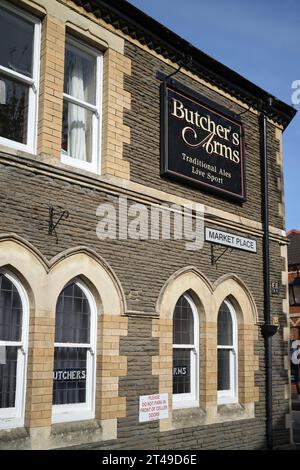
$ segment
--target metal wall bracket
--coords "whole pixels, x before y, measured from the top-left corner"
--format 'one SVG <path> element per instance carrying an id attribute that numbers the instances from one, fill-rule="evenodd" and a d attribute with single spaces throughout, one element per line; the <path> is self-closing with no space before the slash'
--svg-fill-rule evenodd
<path id="1" fill-rule="evenodd" d="M 262 334 L 265 339 L 267 339 L 275 335 L 277 332 L 279 328 L 279 326 L 278 325 L 270 324 L 263 324 L 261 327 Z"/>
<path id="2" fill-rule="evenodd" d="M 56 243 L 58 243 L 58 236 L 56 230 L 56 229 L 60 223 L 63 219 L 65 220 L 69 217 L 69 213 L 67 210 L 63 210 L 59 207 L 55 209 L 52 205 L 51 207 L 50 205 L 49 210 L 48 232 L 49 236 L 54 234 L 56 238 Z M 56 210 L 60 210 L 59 211 L 57 215 L 58 218 L 56 222 L 54 222 L 54 215 Z"/>
<path id="3" fill-rule="evenodd" d="M 211 244 L 211 265 L 216 267 L 217 269 L 217 265 L 218 261 L 227 253 L 228 249 L 230 253 L 233 251 L 233 248 L 227 247 L 224 248 L 213 244 Z M 221 250 L 221 254 L 220 252 Z"/>

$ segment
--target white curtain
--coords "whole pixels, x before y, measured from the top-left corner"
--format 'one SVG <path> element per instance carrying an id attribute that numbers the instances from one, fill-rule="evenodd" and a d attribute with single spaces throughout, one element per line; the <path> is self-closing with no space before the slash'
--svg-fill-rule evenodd
<path id="1" fill-rule="evenodd" d="M 68 146 L 69 144 L 68 153 L 69 155 L 78 160 L 86 161 L 86 132 L 87 128 L 86 115 L 86 110 L 79 106 L 69 103 L 68 108 L 68 123 L 69 133 Z M 74 54 L 73 57 L 74 60 L 73 69 L 69 79 L 69 94 L 74 97 L 83 101 L 85 101 L 83 73 L 83 62 L 81 58 Z"/>

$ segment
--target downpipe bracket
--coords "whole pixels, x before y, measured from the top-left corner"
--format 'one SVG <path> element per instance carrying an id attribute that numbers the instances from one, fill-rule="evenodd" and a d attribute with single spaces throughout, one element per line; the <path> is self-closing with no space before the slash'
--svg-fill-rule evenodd
<path id="1" fill-rule="evenodd" d="M 274 336 L 277 332 L 279 328 L 279 326 L 278 325 L 270 324 L 265 324 L 261 326 L 261 331 L 264 338 L 265 339 L 267 339 Z"/>

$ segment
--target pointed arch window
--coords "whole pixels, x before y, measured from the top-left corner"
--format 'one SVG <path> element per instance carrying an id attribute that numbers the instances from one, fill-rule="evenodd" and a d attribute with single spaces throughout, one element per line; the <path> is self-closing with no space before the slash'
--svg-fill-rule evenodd
<path id="1" fill-rule="evenodd" d="M 56 309 L 56 318 L 53 379 L 53 422 L 74 421 L 85 419 L 90 419 L 94 417 L 95 386 L 95 358 L 96 336 L 96 308 L 93 296 L 84 284 L 79 280 L 67 285 L 59 296 Z"/>
<path id="2" fill-rule="evenodd" d="M 0 428 L 8 428 L 24 426 L 25 393 L 27 357 L 28 349 L 28 328 L 29 314 L 28 299 L 25 290 L 19 280 L 11 273 L 0 270 Z"/>
<path id="3" fill-rule="evenodd" d="M 173 318 L 173 408 L 179 408 L 197 406 L 198 402 L 199 378 L 199 326 L 198 313 L 195 305 L 189 294 L 184 294 L 178 301 L 175 307 Z"/>
<path id="4" fill-rule="evenodd" d="M 238 359 L 237 342 L 237 322 L 235 309 L 230 301 L 226 298 L 221 306 L 218 313 L 218 322 L 217 326 L 218 330 L 218 343 L 217 347 L 218 359 L 218 364 L 217 368 L 218 374 L 217 378 L 218 384 L 218 403 L 222 404 L 229 403 L 233 403 L 237 401 L 238 392 L 237 387 L 238 381 L 237 374 L 238 370 L 237 363 Z"/>

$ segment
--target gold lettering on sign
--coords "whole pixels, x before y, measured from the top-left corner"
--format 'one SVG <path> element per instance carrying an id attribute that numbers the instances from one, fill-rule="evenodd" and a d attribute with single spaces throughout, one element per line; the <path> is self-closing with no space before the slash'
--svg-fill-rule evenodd
<path id="1" fill-rule="evenodd" d="M 190 148 L 203 148 L 209 156 L 214 154 L 231 161 L 236 164 L 240 164 L 240 150 L 232 148 L 225 144 L 228 142 L 237 147 L 240 147 L 240 137 L 238 133 L 232 132 L 231 126 L 225 127 L 220 124 L 216 124 L 212 119 L 209 114 L 201 116 L 198 111 L 194 111 L 185 107 L 183 103 L 178 99 L 172 98 L 173 103 L 172 110 L 172 116 L 184 121 L 208 133 L 200 142 L 195 128 L 188 126 L 184 127 L 182 131 L 182 139 Z M 219 139 L 220 139 L 226 142 L 220 142 Z"/>

